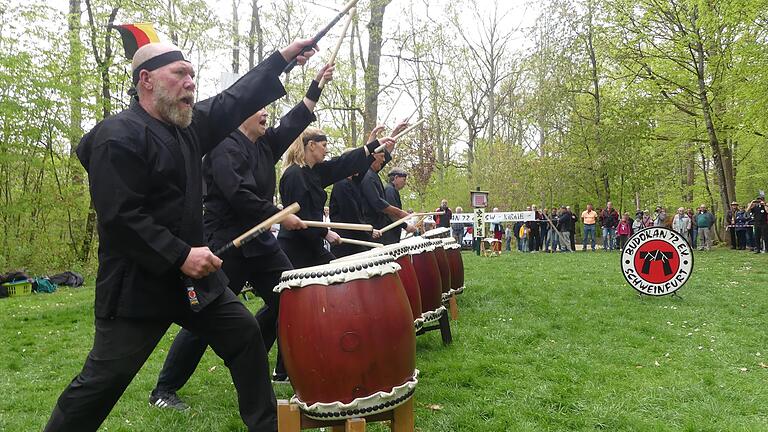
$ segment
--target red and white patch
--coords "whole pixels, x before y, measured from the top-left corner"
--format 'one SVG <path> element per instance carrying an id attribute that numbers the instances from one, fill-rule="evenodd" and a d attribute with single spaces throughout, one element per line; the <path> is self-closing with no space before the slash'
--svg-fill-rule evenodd
<path id="1" fill-rule="evenodd" d="M 642 230 L 629 238 L 621 254 L 621 267 L 623 275 L 629 284 L 640 293 L 655 296 L 661 296 L 671 294 L 681 288 L 690 277 L 693 267 L 693 255 L 692 250 L 686 239 L 671 229 L 660 227 L 655 227 Z"/>

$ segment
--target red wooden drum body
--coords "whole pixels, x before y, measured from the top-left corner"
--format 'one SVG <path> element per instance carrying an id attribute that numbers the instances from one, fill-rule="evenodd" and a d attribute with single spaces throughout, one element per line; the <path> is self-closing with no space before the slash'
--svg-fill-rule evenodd
<path id="1" fill-rule="evenodd" d="M 452 238 L 444 238 L 443 243 L 451 273 L 451 287 L 449 292 L 449 296 L 455 294 L 461 294 L 464 290 L 464 270 L 463 261 L 461 253 L 461 246 Z"/>
<path id="2" fill-rule="evenodd" d="M 445 313 L 445 308 L 442 304 L 442 280 L 435 253 L 435 248 L 431 240 L 416 237 L 407 239 L 401 243 L 409 246 L 414 268 L 420 289 L 422 317 L 425 325 L 436 321 Z"/>
<path id="3" fill-rule="evenodd" d="M 414 325 L 418 330 L 423 326 L 422 311 L 422 303 L 419 283 L 410 253 L 410 246 L 398 243 L 380 248 L 376 248 L 369 251 L 358 253 L 332 261 L 334 263 L 363 259 L 368 260 L 372 257 L 383 255 L 388 255 L 394 258 L 396 263 L 401 266 L 398 273 L 409 301 L 414 319 Z"/>
<path id="4" fill-rule="evenodd" d="M 415 335 L 409 302 L 397 272 L 398 268 L 391 256 L 379 256 L 363 261 L 349 261 L 284 272 L 276 291 L 280 292 L 279 334 L 281 350 L 287 371 L 296 394 L 291 398 L 309 417 L 320 419 L 340 419 L 386 411 L 406 401 L 412 394 L 417 383 L 415 365 Z"/>
<path id="5" fill-rule="evenodd" d="M 435 238 L 430 240 L 433 244 L 435 248 L 435 255 L 440 273 L 441 277 L 441 290 L 443 297 L 447 296 L 451 288 L 451 278 L 452 278 L 450 266 L 448 260 L 443 244 L 443 238 Z"/>

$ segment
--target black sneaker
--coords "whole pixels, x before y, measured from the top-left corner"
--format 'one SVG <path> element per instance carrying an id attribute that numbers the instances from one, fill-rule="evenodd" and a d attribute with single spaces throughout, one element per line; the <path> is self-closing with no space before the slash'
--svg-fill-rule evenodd
<path id="1" fill-rule="evenodd" d="M 275 384 L 290 384 L 290 380 L 287 374 L 282 373 L 278 374 L 279 373 L 273 373 L 272 378 L 272 383 Z"/>
<path id="2" fill-rule="evenodd" d="M 154 407 L 171 409 L 182 412 L 187 410 L 191 407 L 180 399 L 175 392 L 159 392 L 157 393 L 153 392 L 149 398 L 149 404 Z"/>

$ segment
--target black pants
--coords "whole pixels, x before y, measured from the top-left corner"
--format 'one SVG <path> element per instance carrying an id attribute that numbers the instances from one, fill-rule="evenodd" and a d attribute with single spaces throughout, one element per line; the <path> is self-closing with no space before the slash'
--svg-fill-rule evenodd
<path id="1" fill-rule="evenodd" d="M 766 247 L 768 247 L 768 225 L 764 224 L 759 225 L 754 225 L 755 243 L 755 250 L 757 251 L 766 250 Z M 763 246 L 765 242 L 765 247 Z"/>
<path id="2" fill-rule="evenodd" d="M 300 238 L 279 238 L 278 240 L 281 248 L 289 258 L 294 268 L 297 269 L 326 264 L 337 258 L 332 253 L 324 248 L 322 244 L 322 239 L 304 240 Z"/>
<path id="3" fill-rule="evenodd" d="M 627 235 L 618 235 L 618 249 L 619 251 L 623 250 L 623 249 L 627 242 L 629 236 Z"/>
<path id="4" fill-rule="evenodd" d="M 742 229 L 738 229 L 736 232 L 737 242 L 737 248 L 740 250 L 744 250 L 746 247 L 747 243 L 746 238 L 747 240 L 747 235 L 746 230 Z"/>
<path id="5" fill-rule="evenodd" d="M 533 252 L 539 250 L 541 245 L 541 239 L 540 234 L 539 227 L 532 224 L 530 231 L 529 244 L 529 251 Z"/>
<path id="6" fill-rule="evenodd" d="M 225 290 L 223 294 L 197 314 L 191 312 L 177 319 L 138 319 L 120 318 L 95 320 L 95 333 L 93 346 L 80 373 L 61 394 L 44 432 L 88 432 L 97 430 L 172 323 L 175 322 L 199 335 L 209 343 L 218 356 L 222 358 L 230 371 L 238 396 L 240 414 L 250 432 L 276 432 L 276 403 L 269 376 L 267 359 L 257 321 L 231 291 Z"/>
<path id="7" fill-rule="evenodd" d="M 278 284 L 282 271 L 291 268 L 290 263 L 282 251 L 266 256 L 246 258 L 239 251 L 224 257 L 223 269 L 230 280 L 230 288 L 236 295 L 240 293 L 247 280 L 254 290 L 263 300 L 265 304 L 255 315 L 259 326 L 266 353 L 270 350 L 277 339 L 277 322 L 279 311 L 279 294 L 272 290 Z M 185 385 L 196 369 L 208 345 L 203 338 L 186 329 L 182 328 L 177 335 L 169 351 L 158 379 L 155 391 L 176 392 Z M 285 374 L 278 343 L 277 360 L 275 370 L 277 374 Z"/>
<path id="8" fill-rule="evenodd" d="M 576 251 L 575 244 L 575 228 L 574 230 L 570 230 L 570 239 L 571 251 Z"/>
<path id="9" fill-rule="evenodd" d="M 732 228 L 728 228 L 729 233 L 731 242 L 731 249 L 737 249 L 738 245 L 737 235 L 736 232 L 735 228 L 731 227 Z"/>

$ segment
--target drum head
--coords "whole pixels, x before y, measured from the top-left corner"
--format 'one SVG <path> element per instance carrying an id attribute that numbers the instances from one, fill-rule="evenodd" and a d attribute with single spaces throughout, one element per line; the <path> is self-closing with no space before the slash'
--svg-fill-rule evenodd
<path id="1" fill-rule="evenodd" d="M 273 290 L 279 293 L 286 289 L 293 289 L 313 285 L 322 285 L 329 286 L 359 279 L 369 279 L 376 276 L 397 272 L 401 268 L 390 255 L 380 255 L 365 259 L 353 260 L 309 267 L 283 272 L 279 283 Z"/>
<path id="2" fill-rule="evenodd" d="M 439 238 L 450 237 L 451 232 L 450 228 L 443 227 L 439 227 L 425 232 L 422 237 L 429 238 Z"/>

